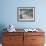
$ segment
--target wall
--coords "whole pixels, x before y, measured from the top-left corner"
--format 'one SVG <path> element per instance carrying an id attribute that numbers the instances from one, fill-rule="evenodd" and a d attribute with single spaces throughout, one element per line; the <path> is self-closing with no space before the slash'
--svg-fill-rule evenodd
<path id="1" fill-rule="evenodd" d="M 46 0 L 0 0 L 1 8 L 0 21 L 0 25 L 3 25 L 3 27 L 6 26 L 10 25 L 8 24 L 12 24 L 17 28 L 30 28 L 28 27 L 32 28 L 30 27 L 34 28 L 39 27 L 46 28 L 46 7 L 45 3 L 46 5 Z M 35 22 L 18 22 L 17 19 L 17 7 L 25 7 L 23 6 L 28 7 L 35 7 Z"/>

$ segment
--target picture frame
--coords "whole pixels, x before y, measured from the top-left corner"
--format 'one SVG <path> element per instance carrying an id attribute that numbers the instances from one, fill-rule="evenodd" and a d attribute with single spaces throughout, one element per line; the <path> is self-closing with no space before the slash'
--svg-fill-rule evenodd
<path id="1" fill-rule="evenodd" d="M 35 20 L 35 7 L 18 7 L 17 10 L 17 21 L 26 22 L 34 22 Z"/>

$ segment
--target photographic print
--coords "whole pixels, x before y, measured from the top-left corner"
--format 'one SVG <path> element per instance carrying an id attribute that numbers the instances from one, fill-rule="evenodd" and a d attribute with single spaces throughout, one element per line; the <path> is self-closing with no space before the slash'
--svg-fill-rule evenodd
<path id="1" fill-rule="evenodd" d="M 18 7 L 17 10 L 17 20 L 20 21 L 25 21 L 26 22 L 27 21 L 32 22 L 30 21 L 35 21 L 35 7 Z"/>

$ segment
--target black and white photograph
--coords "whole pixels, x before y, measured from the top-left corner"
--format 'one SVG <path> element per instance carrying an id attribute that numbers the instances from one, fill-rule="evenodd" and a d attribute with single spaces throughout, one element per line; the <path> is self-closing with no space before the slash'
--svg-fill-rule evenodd
<path id="1" fill-rule="evenodd" d="M 17 10 L 17 20 L 20 21 L 34 21 L 35 19 L 35 7 L 18 7 Z"/>

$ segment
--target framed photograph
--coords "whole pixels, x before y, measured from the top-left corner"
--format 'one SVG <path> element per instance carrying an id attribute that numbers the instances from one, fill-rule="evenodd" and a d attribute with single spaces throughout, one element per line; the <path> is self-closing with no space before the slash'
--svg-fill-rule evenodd
<path id="1" fill-rule="evenodd" d="M 20 21 L 26 22 L 27 20 L 27 22 L 30 21 L 28 22 L 35 21 L 35 7 L 18 7 L 17 10 L 17 20 Z"/>

